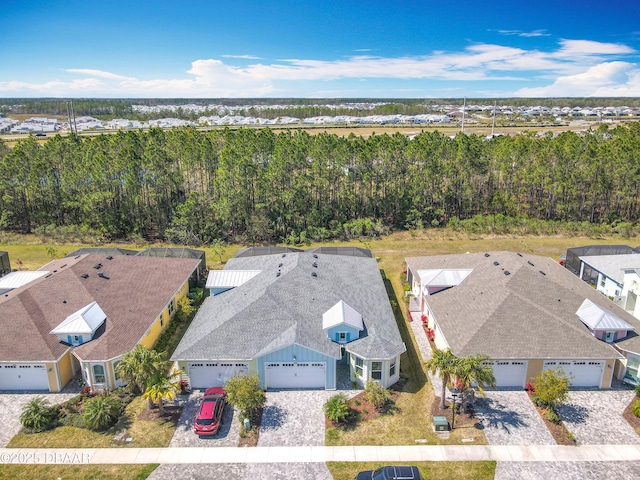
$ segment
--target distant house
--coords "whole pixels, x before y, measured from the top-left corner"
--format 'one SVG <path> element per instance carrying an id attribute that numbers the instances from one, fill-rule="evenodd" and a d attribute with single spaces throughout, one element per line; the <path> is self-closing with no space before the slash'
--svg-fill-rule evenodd
<path id="1" fill-rule="evenodd" d="M 176 310 L 177 302 L 188 293 L 190 279 L 200 266 L 201 260 L 190 258 L 167 258 L 91 253 L 54 260 L 35 272 L 15 272 L 0 279 L 0 288 L 6 287 L 0 298 L 0 322 L 3 334 L 0 338 L 0 390 L 40 390 L 58 392 L 75 376 L 82 378 L 88 385 L 97 389 L 114 388 L 124 384 L 115 371 L 122 356 L 138 344 L 151 348 L 168 326 Z"/>
<path id="2" fill-rule="evenodd" d="M 631 377 L 627 373 L 627 362 L 636 369 L 630 374 L 637 376 L 640 359 L 640 322 L 631 315 L 549 258 L 511 252 L 489 252 L 485 253 L 432 256 L 407 258 L 407 279 L 411 286 L 410 312 L 413 318 L 426 317 L 427 326 L 435 331 L 435 343 L 438 348 L 449 348 L 458 356 L 488 354 L 499 387 L 521 388 L 536 375 L 544 370 L 560 367 L 569 375 L 571 386 L 610 388 L 614 375 L 620 380 Z"/>
<path id="3" fill-rule="evenodd" d="M 193 388 L 204 388 L 221 385 L 235 373 L 256 373 L 266 389 L 335 389 L 338 375 L 343 371 L 353 381 L 363 384 L 370 378 L 387 387 L 399 381 L 400 356 L 406 349 L 399 332 L 376 261 L 367 250 L 351 248 L 323 248 L 307 251 L 260 247 L 242 251 L 229 261 L 223 270 L 210 272 L 207 285 L 212 294 L 204 302 L 172 357 L 186 374 Z"/>
<path id="4" fill-rule="evenodd" d="M 11 268 L 10 263 L 9 256 L 8 252 L 2 251 L 0 251 L 0 277 L 1 277 L 11 272 Z"/>

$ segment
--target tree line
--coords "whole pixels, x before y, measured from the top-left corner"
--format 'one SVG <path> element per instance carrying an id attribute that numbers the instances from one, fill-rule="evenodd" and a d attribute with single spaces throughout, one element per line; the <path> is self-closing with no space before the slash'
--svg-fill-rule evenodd
<path id="1" fill-rule="evenodd" d="M 463 225 L 481 218 L 504 220 L 521 218 L 562 223 L 585 222 L 596 225 L 638 222 L 640 189 L 640 123 L 608 129 L 606 125 L 584 133 L 565 132 L 556 136 L 527 133 L 489 138 L 459 133 L 453 138 L 438 132 L 423 132 L 410 139 L 400 134 L 340 137 L 326 133 L 311 135 L 303 131 L 276 133 L 269 129 L 227 129 L 202 132 L 189 128 L 168 130 L 126 131 L 93 137 L 57 136 L 40 145 L 33 136 L 22 139 L 11 149 L 0 143 L 0 230 L 30 233 L 48 232 L 60 229 L 83 231 L 109 239 L 142 238 L 192 244 L 210 243 L 216 239 L 252 242 L 323 240 L 342 236 L 373 235 L 396 229 Z"/>

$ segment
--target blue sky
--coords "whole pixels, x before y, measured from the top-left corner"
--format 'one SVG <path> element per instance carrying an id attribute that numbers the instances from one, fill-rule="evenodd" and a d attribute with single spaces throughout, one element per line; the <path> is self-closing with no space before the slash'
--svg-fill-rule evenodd
<path id="1" fill-rule="evenodd" d="M 227 0 L 223 1 L 159 0 L 114 0 L 18 1 L 2 0 L 0 12 L 0 97 L 217 98 L 221 97 L 394 98 L 489 97 L 640 96 L 640 3 L 636 0 L 535 0 L 433 1 L 373 0 L 311 1 Z"/>

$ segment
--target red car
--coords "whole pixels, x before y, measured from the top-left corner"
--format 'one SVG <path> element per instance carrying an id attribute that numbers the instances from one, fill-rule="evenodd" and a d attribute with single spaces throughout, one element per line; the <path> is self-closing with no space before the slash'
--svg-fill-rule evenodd
<path id="1" fill-rule="evenodd" d="M 213 387 L 206 390 L 203 397 L 200 400 L 200 407 L 199 412 L 194 422 L 194 432 L 200 436 L 215 435 L 218 431 L 221 422 L 222 416 L 226 402 L 226 395 L 222 387 Z"/>

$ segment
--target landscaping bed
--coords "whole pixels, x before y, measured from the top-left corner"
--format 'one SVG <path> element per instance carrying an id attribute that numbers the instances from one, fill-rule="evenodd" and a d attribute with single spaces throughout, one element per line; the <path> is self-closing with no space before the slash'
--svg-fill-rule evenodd
<path id="1" fill-rule="evenodd" d="M 467 413 L 461 413 L 459 407 L 456 411 L 455 420 L 455 428 L 472 427 L 478 428 L 479 424 L 477 419 L 473 410 Z M 451 422 L 452 410 L 450 405 L 446 405 L 444 409 L 440 409 L 440 397 L 435 396 L 431 406 L 432 416 L 445 416 L 449 422 Z"/>
<path id="2" fill-rule="evenodd" d="M 640 417 L 637 417 L 633 412 L 632 408 L 634 404 L 640 399 L 636 395 L 631 401 L 628 405 L 623 412 L 623 416 L 629 424 L 636 432 L 640 436 Z"/>
<path id="3" fill-rule="evenodd" d="M 238 447 L 256 447 L 258 443 L 260 430 L 263 411 L 263 408 L 259 408 L 254 414 L 250 420 L 251 424 L 251 427 L 249 431 L 244 430 L 244 424 L 241 423 L 240 432 L 238 443 Z"/>
<path id="4" fill-rule="evenodd" d="M 531 390 L 526 390 L 532 403 L 545 425 L 558 445 L 576 446 L 576 442 L 571 432 L 569 431 L 561 420 L 557 423 L 550 421 L 545 414 L 546 409 L 536 405 L 532 398 L 533 395 Z"/>

